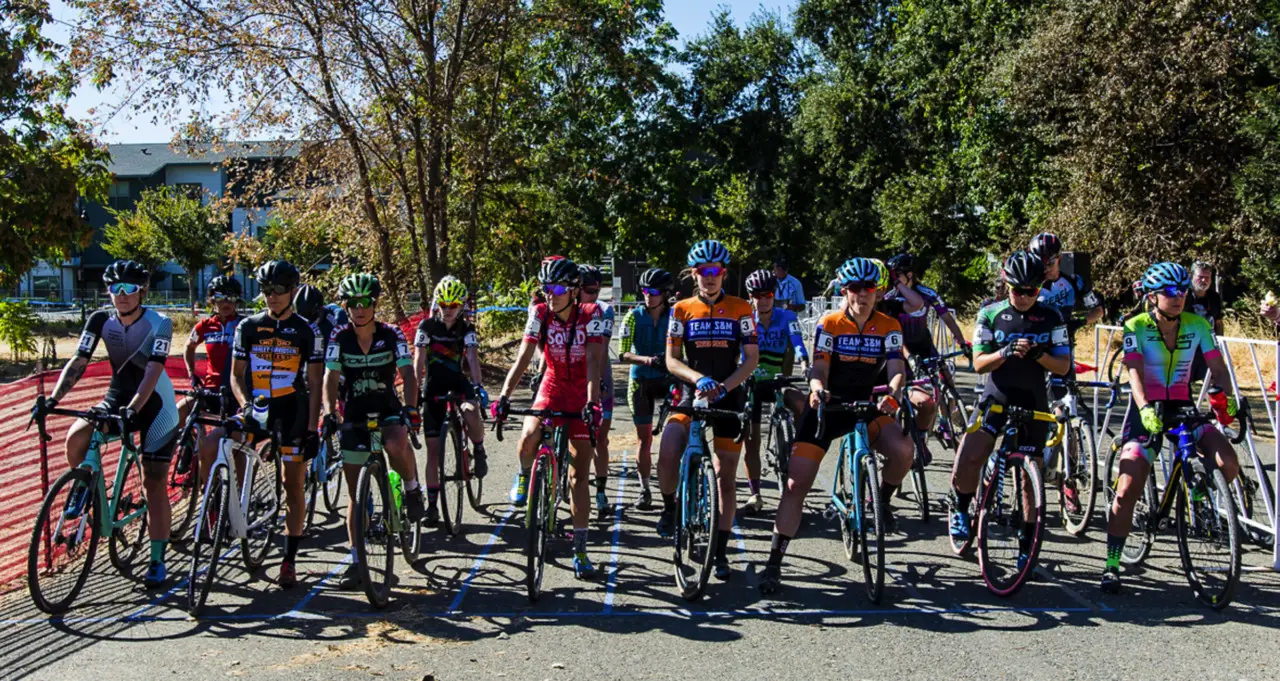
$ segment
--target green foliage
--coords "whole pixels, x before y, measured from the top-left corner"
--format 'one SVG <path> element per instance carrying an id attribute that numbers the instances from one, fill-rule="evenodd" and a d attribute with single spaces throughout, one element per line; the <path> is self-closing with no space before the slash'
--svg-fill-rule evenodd
<path id="1" fill-rule="evenodd" d="M 531 277 L 512 287 L 493 287 L 477 292 L 476 296 L 479 307 L 520 308 L 520 311 L 487 312 L 479 315 L 477 320 L 479 331 L 486 337 L 493 338 L 519 331 L 528 317 L 527 308 L 534 293 L 540 287 L 536 277 Z"/>
<path id="2" fill-rule="evenodd" d="M 187 273 L 190 299 L 194 302 L 197 298 L 195 290 L 197 273 L 207 266 L 217 263 L 225 251 L 224 240 L 225 216 L 216 204 L 204 204 L 200 197 L 190 195 L 175 187 L 166 186 L 144 191 L 134 209 L 124 211 L 109 209 L 116 222 L 106 228 L 104 248 L 115 257 L 138 260 L 154 272 L 165 262 L 172 260 Z"/>
<path id="3" fill-rule="evenodd" d="M 34 329 L 39 323 L 39 318 L 29 304 L 25 302 L 8 302 L 0 301 L 0 342 L 6 344 L 10 349 L 11 356 L 14 361 L 21 361 L 24 356 L 33 355 L 38 351 L 35 340 Z"/>

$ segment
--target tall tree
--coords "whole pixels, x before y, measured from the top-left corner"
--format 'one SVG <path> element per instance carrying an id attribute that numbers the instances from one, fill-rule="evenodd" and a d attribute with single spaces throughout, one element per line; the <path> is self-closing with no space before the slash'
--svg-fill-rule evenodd
<path id="1" fill-rule="evenodd" d="M 224 243 L 227 221 L 226 212 L 216 203 L 205 203 L 200 196 L 193 196 L 176 187 L 166 186 L 144 191 L 135 207 L 129 211 L 111 211 L 117 222 L 107 231 L 108 251 L 120 257 L 130 255 L 130 251 L 137 251 L 136 256 L 174 262 L 186 272 L 189 298 L 194 309 L 198 306 L 197 283 L 199 272 L 206 267 L 217 263 L 225 251 Z M 154 269 L 158 263 L 143 261 Z"/>

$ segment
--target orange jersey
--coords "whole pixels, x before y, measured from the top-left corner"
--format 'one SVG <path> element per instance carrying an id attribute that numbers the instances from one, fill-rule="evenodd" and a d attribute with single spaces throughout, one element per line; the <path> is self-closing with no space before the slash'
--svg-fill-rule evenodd
<path id="1" fill-rule="evenodd" d="M 668 346 L 684 350 L 684 360 L 693 370 L 720 382 L 724 381 L 739 367 L 742 345 L 756 345 L 758 339 L 753 307 L 748 301 L 722 293 L 717 301 L 709 303 L 697 296 L 678 301 L 671 311 L 668 333 Z"/>
<path id="2" fill-rule="evenodd" d="M 890 359 L 901 359 L 903 336 L 900 322 L 880 312 L 874 312 L 861 329 L 845 310 L 827 313 L 821 320 L 816 330 L 814 355 L 815 361 L 822 360 L 830 363 L 826 387 L 830 392 L 844 400 L 869 400 L 881 370 Z"/>

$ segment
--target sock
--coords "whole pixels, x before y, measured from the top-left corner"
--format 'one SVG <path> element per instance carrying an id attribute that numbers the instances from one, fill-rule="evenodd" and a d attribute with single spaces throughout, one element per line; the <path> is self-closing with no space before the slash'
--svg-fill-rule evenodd
<path id="1" fill-rule="evenodd" d="M 573 531 L 573 536 L 572 540 L 573 544 L 573 551 L 576 553 L 585 553 L 587 541 L 588 531 L 586 528 L 580 529 L 575 528 Z"/>
<path id="2" fill-rule="evenodd" d="M 759 478 L 748 479 L 748 484 L 751 494 L 759 494 L 761 484 Z"/>
<path id="3" fill-rule="evenodd" d="M 670 494 L 662 493 L 663 505 L 663 512 L 674 512 L 675 506 L 675 493 Z"/>
<path id="4" fill-rule="evenodd" d="M 440 487 L 427 487 L 427 496 L 428 502 L 431 507 L 436 507 L 437 505 L 440 492 Z"/>
<path id="5" fill-rule="evenodd" d="M 357 550 L 353 545 L 350 549 L 351 566 L 354 567 L 358 559 Z"/>
<path id="6" fill-rule="evenodd" d="M 963 493 L 953 490 L 953 494 L 956 500 L 956 508 L 961 510 L 967 512 L 976 493 Z"/>
<path id="7" fill-rule="evenodd" d="M 1036 529 L 1036 523 L 1024 521 L 1022 530 L 1019 534 L 1019 548 L 1021 553 L 1029 553 Z"/>
<path id="8" fill-rule="evenodd" d="M 880 494 L 882 502 L 887 506 L 890 500 L 896 493 L 899 485 L 892 485 L 882 482 L 880 486 Z"/>
<path id="9" fill-rule="evenodd" d="M 1107 547 L 1106 568 L 1109 569 L 1119 570 L 1121 563 L 1121 557 L 1127 536 L 1118 536 L 1107 533 Z"/>
<path id="10" fill-rule="evenodd" d="M 715 539 L 715 558 L 726 558 L 726 552 L 727 544 L 729 540 L 731 532 L 730 530 L 718 530 Z"/>
<path id="11" fill-rule="evenodd" d="M 772 534 L 772 540 L 770 552 L 767 565 L 771 567 L 780 567 L 784 556 L 788 548 L 791 538 L 776 531 Z"/>
<path id="12" fill-rule="evenodd" d="M 415 479 L 415 480 L 404 483 L 404 492 L 411 492 L 419 489 L 420 485 L 419 481 Z"/>
<path id="13" fill-rule="evenodd" d="M 608 477 L 607 475 L 603 476 L 598 476 L 595 480 L 595 486 L 597 493 L 602 493 L 606 491 L 606 485 Z"/>
<path id="14" fill-rule="evenodd" d="M 164 563 L 164 555 L 167 549 L 168 539 L 163 540 L 150 540 L 150 560 L 154 563 Z"/>
<path id="15" fill-rule="evenodd" d="M 651 477 L 647 475 L 642 475 L 641 478 L 643 489 L 648 490 L 650 489 L 651 485 L 650 486 Z"/>
<path id="16" fill-rule="evenodd" d="M 286 536 L 286 544 L 285 561 L 291 563 L 295 562 L 298 549 L 302 539 L 302 536 L 290 536 Z"/>

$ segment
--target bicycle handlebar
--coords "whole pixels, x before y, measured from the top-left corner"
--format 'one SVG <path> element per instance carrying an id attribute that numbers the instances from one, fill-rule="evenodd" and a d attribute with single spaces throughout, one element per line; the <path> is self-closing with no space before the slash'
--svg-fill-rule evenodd
<path id="1" fill-rule="evenodd" d="M 1045 443 L 1045 447 L 1056 447 L 1062 442 L 1065 436 L 1066 416 L 1060 417 L 1052 413 L 1014 406 L 1008 406 L 997 403 L 992 403 L 986 409 L 992 413 L 999 414 L 1008 412 L 1010 420 L 1016 423 L 1021 422 L 1039 421 L 1056 424 L 1057 427 L 1053 436 Z M 974 432 L 981 426 L 983 413 L 978 413 L 972 426 L 968 427 L 967 432 Z"/>
<path id="2" fill-rule="evenodd" d="M 46 419 L 50 415 L 68 416 L 81 419 L 95 424 L 95 429 L 106 422 L 115 422 L 119 427 L 123 439 L 133 432 L 128 426 L 123 417 L 101 410 L 91 409 L 85 411 L 53 407 L 47 408 L 37 414 L 33 414 L 27 425 L 28 431 L 32 424 L 37 425 L 39 435 L 43 442 L 51 442 L 52 438 L 47 431 Z"/>
<path id="3" fill-rule="evenodd" d="M 1121 391 L 1118 382 L 1090 381 L 1082 381 L 1068 377 L 1050 377 L 1049 382 L 1050 386 L 1065 387 L 1073 393 L 1078 392 L 1078 388 L 1100 388 L 1110 390 L 1110 395 L 1102 410 L 1108 410 L 1115 406 Z"/>
<path id="4" fill-rule="evenodd" d="M 507 409 L 506 416 L 532 416 L 545 421 L 558 418 L 567 419 L 581 419 L 587 424 L 589 440 L 592 447 L 596 447 L 596 425 L 583 418 L 582 412 L 571 412 L 546 409 L 513 409 Z M 493 429 L 498 440 L 503 442 L 503 428 L 505 424 L 505 419 L 495 419 Z"/>
<path id="5" fill-rule="evenodd" d="M 672 405 L 669 411 L 688 415 L 699 420 L 705 420 L 715 418 L 735 418 L 741 423 L 740 432 L 733 442 L 738 443 L 743 442 L 749 430 L 750 416 L 750 411 L 745 409 L 741 411 L 706 407 Z"/>

